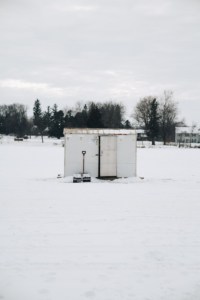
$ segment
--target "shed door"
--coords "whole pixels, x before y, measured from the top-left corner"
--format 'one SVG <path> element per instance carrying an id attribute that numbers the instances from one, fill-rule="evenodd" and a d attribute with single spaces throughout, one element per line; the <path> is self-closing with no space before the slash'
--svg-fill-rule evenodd
<path id="1" fill-rule="evenodd" d="M 101 136 L 100 139 L 100 175 L 101 177 L 106 176 L 117 176 L 117 137 L 115 136 Z"/>

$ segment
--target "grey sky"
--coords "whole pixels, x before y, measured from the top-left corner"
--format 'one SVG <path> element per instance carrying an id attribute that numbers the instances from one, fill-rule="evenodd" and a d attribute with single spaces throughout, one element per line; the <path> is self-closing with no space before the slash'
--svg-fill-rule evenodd
<path id="1" fill-rule="evenodd" d="M 131 112 L 136 103 L 141 97 L 149 95 L 161 95 L 166 88 L 174 91 L 174 97 L 179 103 L 180 117 L 185 117 L 188 123 L 195 121 L 199 124 L 200 100 L 200 5 L 199 0 L 98 0 L 5 0 L 0 0 L 0 104 L 18 102 L 27 104 L 31 110 L 36 97 L 40 99 L 45 110 L 47 105 L 52 105 L 56 102 L 60 108 L 74 105 L 76 101 L 102 101 L 111 100 L 123 102 L 127 107 L 127 112 Z"/>

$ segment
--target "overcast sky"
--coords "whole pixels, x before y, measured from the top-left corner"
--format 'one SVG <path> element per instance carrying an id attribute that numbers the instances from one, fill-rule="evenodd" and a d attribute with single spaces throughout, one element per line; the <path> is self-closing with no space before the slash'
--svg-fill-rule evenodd
<path id="1" fill-rule="evenodd" d="M 128 114 L 132 111 L 137 101 L 142 97 L 150 95 L 157 96 L 162 95 L 163 91 L 169 89 L 174 91 L 174 98 L 179 104 L 179 116 L 184 117 L 189 124 L 194 121 L 200 124 L 200 0 L 61 0 L 0 0 L 0 104 L 9 104 L 15 102 L 27 104 L 31 112 L 35 99 L 40 99 L 43 107 L 57 103 L 60 108 L 73 106 L 77 101 L 105 101 L 110 100 L 122 102 L 126 105 Z"/>

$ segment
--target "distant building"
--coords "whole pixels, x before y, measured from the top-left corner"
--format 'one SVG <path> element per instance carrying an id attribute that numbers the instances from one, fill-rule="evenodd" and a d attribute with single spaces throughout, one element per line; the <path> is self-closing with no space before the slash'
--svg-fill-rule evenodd
<path id="1" fill-rule="evenodd" d="M 198 127 L 190 126 L 192 127 L 176 127 L 175 130 L 175 142 L 178 144 L 187 144 L 196 143 L 200 143 L 200 129 L 196 128 Z"/>

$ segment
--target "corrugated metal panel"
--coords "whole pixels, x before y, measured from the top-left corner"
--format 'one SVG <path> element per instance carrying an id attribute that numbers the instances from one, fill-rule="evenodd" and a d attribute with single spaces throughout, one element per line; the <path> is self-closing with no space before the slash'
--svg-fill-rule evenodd
<path id="1" fill-rule="evenodd" d="M 80 173 L 82 172 L 83 162 L 83 158 L 82 151 L 86 151 L 85 160 L 85 172 L 90 174 L 94 177 L 98 177 L 98 137 L 94 135 L 65 135 L 65 158 L 64 175 L 67 176 L 71 176 L 75 173 Z"/>
<path id="2" fill-rule="evenodd" d="M 134 136 L 118 136 L 117 139 L 117 176 L 120 177 L 132 177 L 136 176 L 136 137 Z"/>
<path id="3" fill-rule="evenodd" d="M 117 136 L 101 136 L 100 141 L 100 155 L 101 153 L 100 160 L 100 175 L 101 177 L 106 176 L 110 176 L 114 177 L 117 176 Z"/>

